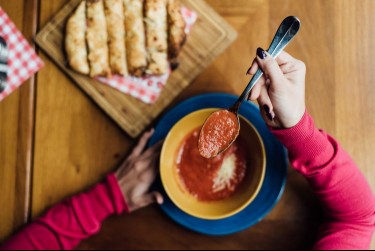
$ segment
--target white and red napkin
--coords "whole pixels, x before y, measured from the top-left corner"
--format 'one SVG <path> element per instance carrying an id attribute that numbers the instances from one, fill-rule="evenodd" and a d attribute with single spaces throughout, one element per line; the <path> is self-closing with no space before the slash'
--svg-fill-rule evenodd
<path id="1" fill-rule="evenodd" d="M 0 101 L 1 101 L 19 87 L 29 78 L 45 65 L 40 58 L 36 54 L 34 50 L 16 27 L 2 8 L 0 6 L 0 35 L 6 40 L 8 47 L 9 51 L 8 64 L 8 73 L 7 86 L 5 90 L 0 94 Z"/>
<path id="2" fill-rule="evenodd" d="M 154 103 L 158 98 L 170 75 L 170 73 L 160 76 L 147 76 L 143 78 L 129 77 L 124 77 L 115 75 L 111 78 L 107 78 L 101 77 L 97 78 L 101 83 L 105 84 L 114 88 L 126 94 L 128 94 L 148 104 Z M 185 33 L 189 34 L 193 25 L 196 21 L 198 17 L 196 13 L 184 7 L 182 9 L 182 13 L 186 23 L 186 28 Z"/>

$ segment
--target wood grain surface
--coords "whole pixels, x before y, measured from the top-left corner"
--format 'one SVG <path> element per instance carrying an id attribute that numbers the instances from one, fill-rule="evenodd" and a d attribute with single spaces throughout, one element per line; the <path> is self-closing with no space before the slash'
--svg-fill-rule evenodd
<path id="1" fill-rule="evenodd" d="M 0 241 L 7 237 L 21 226 L 27 222 L 30 211 L 30 186 L 32 158 L 33 129 L 34 123 L 35 78 L 30 78 L 22 87 L 0 103 L 0 203 L 1 207 L 0 212 Z M 20 0 L 8 1 L 0 0 L 0 5 L 20 30 L 28 41 L 32 43 L 32 39 L 36 32 L 37 24 L 37 12 L 38 0 Z"/>
<path id="2" fill-rule="evenodd" d="M 201 74 L 168 107 L 197 94 L 212 92 L 240 93 L 249 79 L 244 75 L 251 62 L 258 46 L 267 47 L 281 20 L 287 15 L 298 15 L 302 22 L 302 29 L 287 51 L 307 64 L 306 96 L 308 109 L 318 125 L 337 138 L 358 164 L 375 192 L 375 156 L 372 151 L 375 147 L 375 102 L 375 77 L 372 60 L 375 56 L 375 2 L 371 0 L 313 0 L 207 0 L 238 32 L 238 39 Z M 63 73 L 44 53 L 40 53 L 47 66 L 37 76 L 35 135 L 33 154 L 32 205 L 31 212 L 35 218 L 55 203 L 92 185 L 101 179 L 121 161 L 136 142 L 132 139 Z M 304 179 L 294 171 L 290 170 L 285 191 L 279 203 L 263 221 L 248 230 L 227 237 L 210 237 L 197 234 L 181 227 L 164 215 L 156 205 L 132 214 L 108 219 L 99 234 L 82 243 L 79 249 L 230 249 L 287 249 L 310 248 L 316 236 L 322 217 L 320 206 Z M 16 202 L 22 195 L 16 186 L 18 149 L 19 136 L 17 126 L 21 124 L 18 117 L 20 96 L 17 92 L 0 104 L 0 198 L 2 209 L 0 216 L 0 238 L 4 238 L 22 222 L 24 211 L 19 209 Z M 39 0 L 39 27 L 43 27 L 68 1 L 62 0 Z M 22 28 L 25 13 L 22 1 L 11 1 L 0 0 L 0 5 L 6 8 L 13 20 Z"/>

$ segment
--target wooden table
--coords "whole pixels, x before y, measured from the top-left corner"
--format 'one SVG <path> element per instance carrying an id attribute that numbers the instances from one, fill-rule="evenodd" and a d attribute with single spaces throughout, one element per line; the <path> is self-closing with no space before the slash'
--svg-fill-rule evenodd
<path id="1" fill-rule="evenodd" d="M 302 30 L 296 39 L 287 50 L 307 63 L 307 105 L 317 124 L 337 138 L 358 164 L 375 191 L 375 155 L 373 151 L 375 147 L 375 104 L 373 100 L 375 89 L 374 59 L 375 55 L 375 1 L 369 0 L 235 0 L 207 0 L 239 33 L 239 39 L 193 82 L 191 86 L 178 97 L 175 103 L 197 94 L 217 91 L 239 94 L 247 81 L 245 74 L 258 46 L 266 47 L 280 22 L 286 15 L 298 15 L 302 22 Z M 61 200 L 93 185 L 118 165 L 135 142 L 115 124 L 72 82 L 42 53 L 38 53 L 47 65 L 37 75 L 0 104 L 0 241 L 7 238 L 24 224 L 39 216 L 49 207 Z M 309 248 L 313 243 L 321 217 L 320 207 L 304 179 L 294 172 L 290 171 L 284 195 L 273 211 L 259 224 L 243 232 L 228 237 L 210 237 L 197 234 L 180 227 L 161 212 L 155 205 L 130 215 L 113 218 L 106 221 L 100 234 L 84 242 L 79 248 L 86 249 L 112 248 L 141 249 L 173 248 L 182 249 L 264 249 Z M 0 0 L 0 4 L 30 41 L 34 35 L 68 0 Z"/>

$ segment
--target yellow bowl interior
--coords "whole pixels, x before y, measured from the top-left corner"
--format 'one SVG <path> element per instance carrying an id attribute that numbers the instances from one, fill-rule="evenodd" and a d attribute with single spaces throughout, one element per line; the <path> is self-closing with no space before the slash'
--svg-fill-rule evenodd
<path id="1" fill-rule="evenodd" d="M 247 151 L 251 161 L 247 167 L 245 179 L 234 195 L 224 200 L 212 202 L 203 202 L 198 200 L 183 188 L 177 173 L 176 163 L 177 153 L 185 137 L 195 129 L 203 124 L 210 114 L 218 109 L 203 109 L 190 114 L 180 120 L 170 131 L 164 143 L 160 160 L 160 170 L 162 182 L 165 190 L 169 197 L 177 207 L 188 214 L 199 218 L 211 220 L 227 218 L 237 213 L 243 209 L 253 201 L 257 195 L 262 185 L 265 173 L 266 159 L 264 145 L 259 134 L 253 125 L 241 115 L 240 120 L 241 125 L 240 136 L 245 142 L 248 149 Z"/>

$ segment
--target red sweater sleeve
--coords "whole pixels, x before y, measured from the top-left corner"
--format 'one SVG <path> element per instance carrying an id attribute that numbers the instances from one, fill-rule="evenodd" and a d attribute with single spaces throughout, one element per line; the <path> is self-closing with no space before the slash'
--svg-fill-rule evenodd
<path id="1" fill-rule="evenodd" d="M 282 130 L 271 130 L 274 134 L 288 149 L 290 162 L 294 168 L 307 178 L 315 193 L 319 198 L 323 204 L 327 218 L 326 223 L 322 226 L 319 238 L 315 245 L 315 249 L 369 249 L 371 241 L 372 235 L 375 229 L 375 198 L 366 180 L 351 158 L 339 145 L 336 140 L 324 132 L 316 128 L 312 119 L 306 112 L 301 121 L 293 128 Z"/>
<path id="2" fill-rule="evenodd" d="M 59 249 L 69 250 L 74 248 L 83 240 L 95 234 L 100 230 L 102 222 L 111 215 L 116 214 L 120 214 L 128 210 L 124 198 L 114 175 L 108 175 L 106 181 L 97 185 L 89 191 L 73 197 L 55 206 L 51 209 L 42 217 L 29 225 L 13 237 L 0 248 L 2 250 L 23 250 L 46 249 L 61 250 Z"/>

